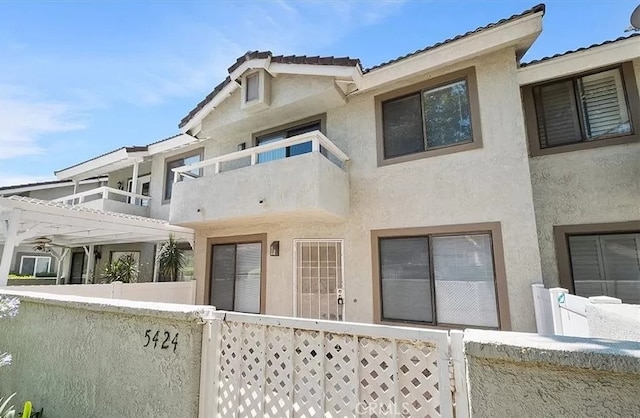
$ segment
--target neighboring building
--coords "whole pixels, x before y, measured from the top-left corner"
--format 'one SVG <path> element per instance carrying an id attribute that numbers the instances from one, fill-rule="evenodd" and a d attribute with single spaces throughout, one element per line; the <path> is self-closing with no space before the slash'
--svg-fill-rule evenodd
<path id="1" fill-rule="evenodd" d="M 249 52 L 229 68 L 229 76 L 180 122 L 181 134 L 149 145 L 123 148 L 56 172 L 58 179 L 79 181 L 88 177 L 107 176 L 110 189 L 126 187 L 136 196 L 119 201 L 110 192 L 93 201 L 77 202 L 78 196 L 69 196 L 66 202 L 166 220 L 195 230 L 194 275 L 198 282 L 197 301 L 220 309 L 325 319 L 452 327 L 470 326 L 528 331 L 535 330 L 531 284 L 564 285 L 581 294 L 610 294 L 629 302 L 640 297 L 640 155 L 637 75 L 640 71 L 640 38 L 634 36 L 524 65 L 519 61 L 542 31 L 543 5 L 369 69 L 363 69 L 357 59 L 328 57 L 276 56 L 269 52 Z M 141 251 L 141 260 L 154 259 Z"/>
<path id="2" fill-rule="evenodd" d="M 37 182 L 25 184 L 0 187 L 0 197 L 20 196 L 43 200 L 54 200 L 76 193 L 83 193 L 104 186 L 108 177 L 97 177 L 81 180 L 77 185 L 71 180 L 57 180 Z M 31 275 L 35 277 L 56 277 L 58 269 L 57 258 L 48 253 L 33 249 L 38 244 L 34 242 L 30 244 L 21 245 L 15 248 L 12 262 L 10 268 L 10 273 L 20 275 Z M 0 244 L 0 255 L 4 246 Z"/>

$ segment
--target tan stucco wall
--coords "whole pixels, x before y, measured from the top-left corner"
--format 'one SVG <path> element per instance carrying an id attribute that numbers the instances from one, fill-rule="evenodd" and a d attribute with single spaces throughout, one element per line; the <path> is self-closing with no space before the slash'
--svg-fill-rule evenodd
<path id="1" fill-rule="evenodd" d="M 474 418 L 525 417 L 634 417 L 640 415 L 640 398 L 638 394 L 638 382 L 640 378 L 640 343 L 556 336 L 552 338 L 537 335 L 471 330 L 465 330 L 464 347 L 467 366 L 471 414 Z"/>
<path id="2" fill-rule="evenodd" d="M 531 176 L 544 284 L 548 287 L 559 287 L 556 251 L 553 236 L 553 227 L 559 225 L 570 225 L 635 221 L 640 220 L 640 143 L 603 147 L 532 158 L 530 162 Z M 636 76 L 640 83 L 640 60 L 634 63 Z"/>
<path id="3" fill-rule="evenodd" d="M 20 405 L 26 400 L 31 400 L 36 409 L 43 408 L 47 418 L 92 417 L 198 417 L 198 406 L 202 327 L 199 323 L 205 309 L 186 305 L 150 304 L 138 302 L 46 295 L 46 299 L 33 293 L 31 297 L 22 297 L 18 317 L 0 320 L 0 347 L 14 356 L 11 366 L 1 368 L 0 393 L 6 394 L 17 393 L 13 403 Z M 151 337 L 158 330 L 162 336 L 160 343 L 164 340 L 164 330 L 172 337 L 179 333 L 175 354 L 171 344 L 168 349 L 153 348 L 153 344 L 144 348 L 146 329 L 152 330 Z"/>
<path id="4" fill-rule="evenodd" d="M 327 136 L 351 158 L 348 167 L 350 186 L 350 212 L 345 222 L 336 224 L 317 223 L 310 217 L 307 223 L 284 222 L 220 228 L 202 226 L 196 233 L 196 275 L 199 282 L 199 301 L 204 301 L 204 273 L 206 265 L 206 237 L 267 233 L 268 241 L 280 240 L 280 256 L 267 258 L 267 314 L 292 315 L 292 247 L 294 238 L 340 238 L 345 240 L 346 307 L 348 320 L 367 322 L 373 321 L 372 289 L 371 230 L 387 228 L 422 227 L 485 222 L 501 222 L 512 327 L 517 330 L 535 330 L 530 284 L 541 281 L 528 159 L 517 78 L 514 51 L 504 51 L 484 58 L 461 64 L 436 74 L 428 74 L 402 83 L 415 82 L 470 66 L 476 66 L 481 112 L 483 148 L 475 150 L 377 168 L 374 105 L 374 92 L 351 97 L 347 105 L 326 110 Z M 251 137 L 248 131 L 237 137 L 206 141 L 206 156 L 234 151 L 238 142 L 250 142 Z M 302 108 L 281 123 L 312 116 Z M 200 196 L 208 205 L 225 204 L 216 200 L 213 190 L 209 196 Z M 290 89 L 305 89 L 305 84 L 292 84 Z M 290 178 L 290 188 L 295 191 L 296 179 Z M 221 152 L 212 151 L 219 145 Z M 206 130 L 198 136 L 208 136 Z"/>

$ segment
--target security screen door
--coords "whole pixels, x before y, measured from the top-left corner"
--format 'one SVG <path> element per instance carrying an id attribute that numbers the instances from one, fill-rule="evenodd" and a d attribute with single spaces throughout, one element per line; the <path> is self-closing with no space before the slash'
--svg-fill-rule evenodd
<path id="1" fill-rule="evenodd" d="M 295 316 L 305 318 L 344 321 L 343 244 L 342 240 L 294 240 L 294 296 Z"/>

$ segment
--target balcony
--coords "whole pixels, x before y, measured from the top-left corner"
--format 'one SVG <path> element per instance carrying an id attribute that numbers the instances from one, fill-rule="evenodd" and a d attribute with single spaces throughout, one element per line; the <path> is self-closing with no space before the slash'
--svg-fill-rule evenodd
<path id="1" fill-rule="evenodd" d="M 149 207 L 150 197 L 104 186 L 53 200 L 55 202 L 61 202 L 70 205 L 111 212 L 121 213 L 138 216 L 149 217 Z"/>
<path id="2" fill-rule="evenodd" d="M 344 168 L 349 157 L 318 130 L 275 142 L 232 153 L 174 169 L 174 182 L 170 212 L 170 220 L 172 224 L 190 225 L 199 223 L 240 222 L 244 221 L 317 220 L 337 221 L 346 218 L 349 208 L 349 177 Z"/>

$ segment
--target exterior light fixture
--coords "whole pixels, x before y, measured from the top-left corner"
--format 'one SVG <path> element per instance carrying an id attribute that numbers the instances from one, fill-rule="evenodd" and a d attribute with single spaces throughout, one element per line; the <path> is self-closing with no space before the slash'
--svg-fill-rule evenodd
<path id="1" fill-rule="evenodd" d="M 279 256 L 279 241 L 273 241 L 270 246 L 270 256 Z"/>

